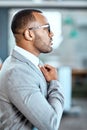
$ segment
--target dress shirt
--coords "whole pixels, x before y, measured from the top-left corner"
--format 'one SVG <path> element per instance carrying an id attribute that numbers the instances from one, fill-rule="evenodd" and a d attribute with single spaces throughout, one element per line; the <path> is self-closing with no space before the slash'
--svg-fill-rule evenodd
<path id="1" fill-rule="evenodd" d="M 26 58 L 30 61 L 38 68 L 40 67 L 38 67 L 39 63 L 39 58 L 34 55 L 31 53 L 18 46 L 15 46 L 14 50 L 15 50 Z"/>

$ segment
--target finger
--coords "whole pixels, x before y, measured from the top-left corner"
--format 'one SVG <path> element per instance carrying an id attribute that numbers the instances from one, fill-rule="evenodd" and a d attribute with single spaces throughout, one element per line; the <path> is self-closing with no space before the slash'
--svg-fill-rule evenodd
<path id="1" fill-rule="evenodd" d="M 51 65 L 45 64 L 44 67 L 47 68 L 52 69 L 53 67 Z"/>
<path id="2" fill-rule="evenodd" d="M 47 71 L 43 66 L 40 66 L 40 70 L 44 73 L 48 72 Z"/>
<path id="3" fill-rule="evenodd" d="M 46 71 L 50 71 L 54 69 L 53 67 L 49 65 L 45 65 L 44 67 L 48 70 Z"/>

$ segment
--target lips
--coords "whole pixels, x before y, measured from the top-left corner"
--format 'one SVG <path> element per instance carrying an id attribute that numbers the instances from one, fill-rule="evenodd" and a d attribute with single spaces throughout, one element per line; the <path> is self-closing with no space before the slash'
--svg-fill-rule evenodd
<path id="1" fill-rule="evenodd" d="M 50 40 L 51 45 L 53 45 L 52 41 L 53 41 L 52 37 Z"/>

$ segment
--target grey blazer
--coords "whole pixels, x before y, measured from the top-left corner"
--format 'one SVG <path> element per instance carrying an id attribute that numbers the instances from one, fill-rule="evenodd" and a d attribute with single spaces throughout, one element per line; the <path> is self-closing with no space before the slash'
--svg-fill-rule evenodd
<path id="1" fill-rule="evenodd" d="M 3 64 L 3 66 L 0 73 L 0 130 L 32 130 L 36 129 L 41 130 L 58 130 L 62 114 L 63 110 L 64 100 L 61 87 L 58 81 L 54 80 L 52 81 L 48 84 L 45 79 L 41 71 L 34 66 L 31 62 L 14 50 L 13 49 L 12 55 L 7 58 Z"/>

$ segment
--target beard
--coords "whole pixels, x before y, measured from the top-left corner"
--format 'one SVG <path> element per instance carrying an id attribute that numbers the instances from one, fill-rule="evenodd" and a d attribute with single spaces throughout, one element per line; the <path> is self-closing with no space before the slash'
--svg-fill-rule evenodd
<path id="1" fill-rule="evenodd" d="M 40 52 L 38 53 L 50 53 L 53 49 L 51 45 L 52 38 L 48 39 L 50 40 L 47 39 L 47 43 L 45 39 L 36 33 L 35 34 L 34 46 L 37 50 L 38 51 Z"/>

